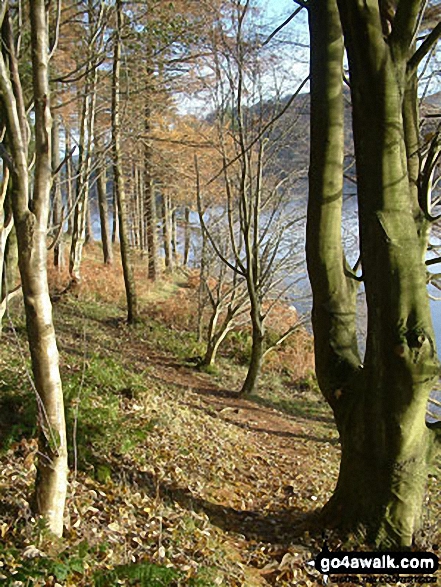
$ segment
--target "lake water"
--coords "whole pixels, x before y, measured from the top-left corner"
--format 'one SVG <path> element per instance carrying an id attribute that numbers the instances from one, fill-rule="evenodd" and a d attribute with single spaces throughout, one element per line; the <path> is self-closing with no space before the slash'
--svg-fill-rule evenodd
<path id="1" fill-rule="evenodd" d="M 349 262 L 354 264 L 357 258 L 358 242 L 356 213 L 357 214 L 355 198 L 350 197 L 345 201 L 343 237 L 346 244 L 346 252 Z M 288 294 L 289 300 L 297 309 L 302 314 L 311 312 L 311 292 L 306 269 L 306 260 L 303 259 L 302 265 L 297 268 L 296 281 L 291 290 Z M 434 329 L 437 343 L 438 355 L 441 361 L 441 299 L 438 301 L 431 299 L 430 304 Z M 199 260 L 197 256 L 200 252 L 200 243 L 197 237 L 193 241 L 193 250 L 191 256 L 196 265 Z M 198 214 L 193 211 L 190 216 L 190 221 L 194 229 L 194 234 L 200 233 Z M 302 218 L 296 228 L 296 232 L 305 235 L 306 231 L 306 223 L 305 218 Z M 429 286 L 429 292 L 432 297 L 437 297 L 441 298 L 441 291 L 432 286 Z M 178 250 L 183 256 L 183 234 L 178 234 Z M 299 205 L 306 206 L 304 199 Z M 441 240 L 433 244 L 439 244 L 441 247 Z M 362 329 L 362 320 L 359 328 Z M 302 252 L 304 249 L 304 245 L 302 245 Z"/>
<path id="2" fill-rule="evenodd" d="M 347 198 L 344 208 L 343 238 L 348 259 L 351 264 L 355 263 L 358 253 L 358 236 L 356 203 L 355 198 Z M 297 279 L 287 297 L 292 305 L 296 307 L 300 314 L 308 314 L 311 310 L 311 291 L 306 269 L 306 261 L 303 253 L 303 260 L 301 266 L 297 268 Z M 426 420 L 429 424 L 441 421 L 441 380 L 439 388 L 432 391 L 428 405 Z M 438 355 L 441 361 L 441 302 L 430 299 L 430 306 L 437 345 Z M 361 292 L 359 306 L 360 310 L 359 331 L 360 350 L 363 352 L 365 328 L 365 306 Z M 305 240 L 306 222 L 303 218 L 296 227 L 297 235 L 303 235 L 303 244 Z M 429 286 L 429 292 L 432 297 L 441 297 L 441 292 L 433 286 Z M 195 228 L 195 232 L 200 230 L 197 214 L 191 215 L 191 221 Z M 201 250 L 198 242 L 192 251 L 197 262 L 197 255 Z M 304 199 L 301 205 L 305 206 Z"/>

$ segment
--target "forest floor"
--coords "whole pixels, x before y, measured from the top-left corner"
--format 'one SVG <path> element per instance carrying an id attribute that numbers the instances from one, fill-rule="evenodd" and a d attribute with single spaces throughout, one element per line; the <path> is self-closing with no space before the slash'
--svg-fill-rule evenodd
<path id="1" fill-rule="evenodd" d="M 52 275 L 51 283 L 65 397 L 70 455 L 70 480 L 63 541 L 51 540 L 40 521 L 33 518 L 29 504 L 35 473 L 36 444 L 35 435 L 36 408 L 30 378 L 23 315 L 17 304 L 3 324 L 0 382 L 0 584 L 11 586 L 199 586 L 322 585 L 324 579 L 307 563 L 320 552 L 325 537 L 334 549 L 342 546 L 337 536 L 319 526 L 317 513 L 331 494 L 337 477 L 339 457 L 338 437 L 329 409 L 318 393 L 312 373 L 312 349 L 309 334 L 300 330 L 265 366 L 258 393 L 247 400 L 237 397 L 246 369 L 248 334 L 242 331 L 233 332 L 214 368 L 202 373 L 191 362 L 203 348 L 195 336 L 196 290 L 194 277 L 181 275 L 153 286 L 140 274 L 141 321 L 131 328 L 125 323 L 123 290 L 118 268 L 103 268 L 93 253 L 86 261 L 82 290 L 61 296 L 65 275 Z M 439 524 L 441 466 L 438 460 L 429 479 L 424 526 L 418 541 L 420 549 L 437 550 L 441 540 Z M 285 310 L 280 310 L 279 322 L 286 322 Z"/>

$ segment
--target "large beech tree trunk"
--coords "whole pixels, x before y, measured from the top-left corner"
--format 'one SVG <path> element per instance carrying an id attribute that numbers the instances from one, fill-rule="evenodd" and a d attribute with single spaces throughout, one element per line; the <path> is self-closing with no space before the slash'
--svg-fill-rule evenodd
<path id="1" fill-rule="evenodd" d="M 27 161 L 28 139 L 26 113 L 20 104 L 23 102 L 19 77 L 13 72 L 17 64 L 13 43 L 3 36 L 4 45 L 0 57 L 0 85 L 12 161 L 11 170 L 14 191 L 12 200 L 14 217 L 17 233 L 20 271 L 26 315 L 26 321 L 39 414 L 40 438 L 34 501 L 36 512 L 44 517 L 50 530 L 60 536 L 63 530 L 63 516 L 67 484 L 67 453 L 63 399 L 55 334 L 53 324 L 46 269 L 47 256 L 46 241 L 51 181 L 51 118 L 49 106 L 48 63 L 48 42 L 45 0 L 32 0 L 29 4 L 31 25 L 32 64 L 35 122 L 35 166 L 32 199 L 29 192 L 30 180 Z M 6 8 L 2 32 L 7 28 L 9 15 Z M 9 61 L 9 69 L 6 65 L 5 52 Z M 29 200 L 33 203 L 30 209 Z"/>
<path id="2" fill-rule="evenodd" d="M 322 513 L 326 521 L 352 528 L 364 528 L 368 540 L 384 547 L 410 547 L 420 521 L 429 461 L 435 436 L 425 425 L 427 398 L 439 370 L 426 287 L 425 268 L 421 253 L 421 236 L 418 232 L 412 188 L 415 171 L 409 164 L 403 113 L 406 79 L 405 72 L 412 40 L 407 31 L 415 29 L 419 2 L 400 2 L 392 34 L 384 39 L 377 1 L 338 0 L 349 61 L 358 188 L 361 258 L 368 313 L 366 352 L 363 367 L 359 360 L 355 336 L 355 306 L 354 293 L 357 280 L 345 263 L 341 249 L 342 131 L 341 81 L 342 39 L 336 0 L 310 3 L 311 47 L 311 161 L 307 240 L 308 269 L 313 290 L 313 322 L 318 380 L 321 388 L 333 409 L 340 435 L 342 453 L 339 477 L 334 494 Z"/>

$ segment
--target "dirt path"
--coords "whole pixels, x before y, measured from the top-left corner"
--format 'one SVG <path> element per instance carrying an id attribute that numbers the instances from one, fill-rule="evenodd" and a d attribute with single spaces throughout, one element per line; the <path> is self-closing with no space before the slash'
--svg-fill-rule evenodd
<path id="1" fill-rule="evenodd" d="M 141 385 L 150 386 L 151 393 L 156 394 L 156 411 L 165 401 L 169 407 L 177 404 L 177 412 L 187 414 L 182 421 L 182 430 L 159 430 L 149 437 L 156 472 L 142 470 L 130 455 L 122 461 L 119 456 L 109 464 L 133 492 L 160 496 L 163 503 L 178 504 L 180 511 L 193 512 L 202 516 L 221 532 L 223 544 L 228 546 L 232 558 L 257 577 L 253 585 L 291 585 L 293 576 L 305 574 L 305 563 L 323 544 L 321 533 L 312 533 L 317 514 L 328 498 L 335 482 L 338 462 L 336 433 L 329 419 L 322 415 L 321 408 L 310 412 L 299 391 L 291 390 L 299 405 L 306 406 L 304 412 L 295 415 L 275 409 L 264 398 L 240 399 L 236 390 L 220 384 L 213 376 L 202 372 L 178 359 L 169 351 L 158 347 L 158 342 L 143 329 L 136 331 L 127 327 L 121 318 L 97 320 L 100 336 L 94 336 L 95 326 L 91 325 L 90 337 L 85 336 L 88 355 L 106 357 L 140 375 Z M 62 324 L 64 351 L 78 354 L 77 317 L 74 315 Z M 140 392 L 140 405 L 136 407 L 136 394 L 121 389 L 121 405 L 129 418 L 132 409 L 142 409 L 142 388 Z M 196 421 L 203 427 L 202 433 L 195 429 Z M 173 419 L 173 412 L 167 411 L 167 418 Z M 151 407 L 147 401 L 147 419 Z"/>

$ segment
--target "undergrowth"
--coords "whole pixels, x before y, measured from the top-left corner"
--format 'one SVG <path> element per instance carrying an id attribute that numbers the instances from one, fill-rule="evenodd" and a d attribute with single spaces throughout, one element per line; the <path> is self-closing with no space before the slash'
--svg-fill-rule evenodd
<path id="1" fill-rule="evenodd" d="M 338 472 L 337 436 L 327 405 L 320 398 L 312 371 L 310 337 L 300 329 L 279 351 L 269 354 L 257 396 L 240 402 L 235 395 L 245 373 L 244 359 L 249 344 L 247 332 L 235 333 L 227 340 L 213 371 L 198 372 L 189 360 L 203 351 L 195 333 L 194 291 L 174 281 L 165 288 L 165 296 L 150 285 L 144 287 L 142 319 L 133 329 L 126 326 L 117 269 L 102 269 L 96 261 L 85 267 L 86 284 L 76 296 L 61 296 L 53 305 L 66 407 L 70 476 L 63 541 L 54 540 L 29 508 L 37 456 L 35 396 L 28 377 L 29 367 L 22 310 L 14 308 L 13 324 L 4 329 L 0 367 L 0 583 L 10 587 L 190 586 L 194 587 L 288 585 L 317 585 L 318 574 L 306 564 L 322 547 L 321 530 L 314 532 L 314 514 L 328 499 Z M 435 466 L 429 479 L 428 524 L 432 544 L 440 538 L 436 520 L 439 503 L 439 466 Z M 63 275 L 56 275 L 52 283 L 56 291 L 63 290 Z M 103 275 L 107 285 L 97 286 Z"/>

